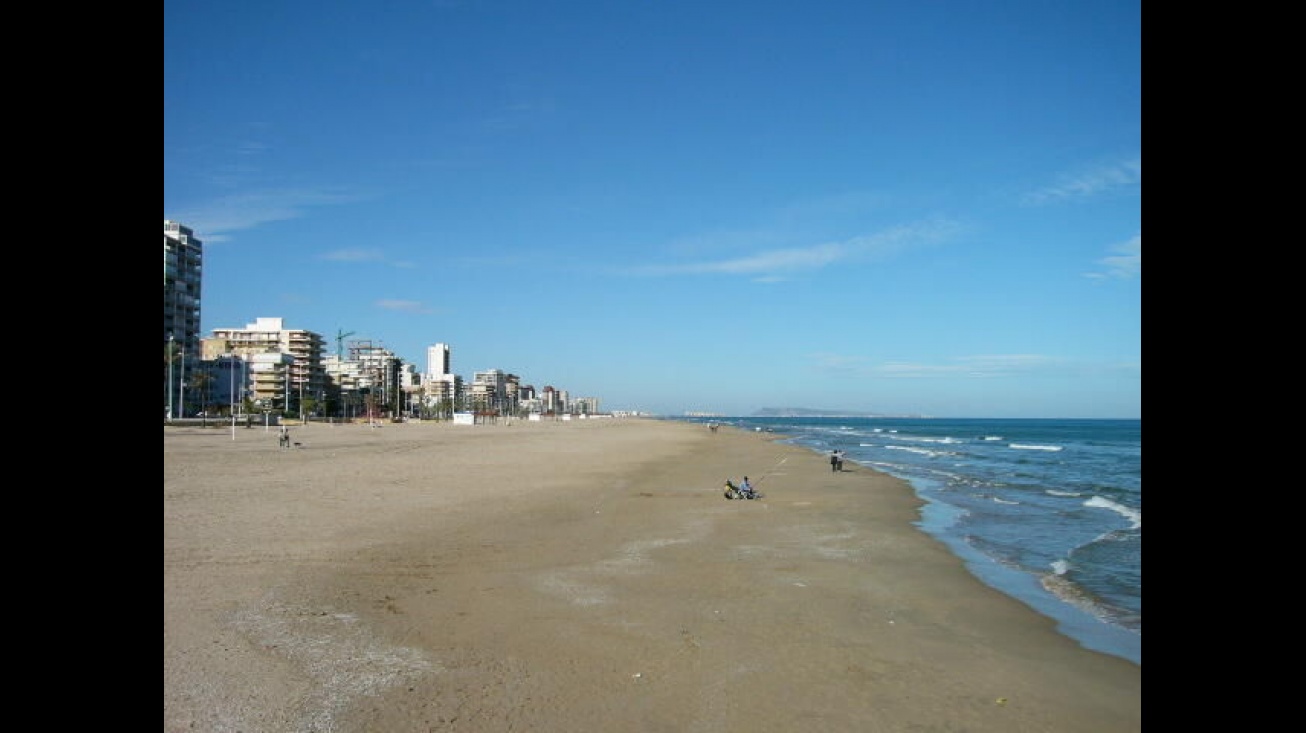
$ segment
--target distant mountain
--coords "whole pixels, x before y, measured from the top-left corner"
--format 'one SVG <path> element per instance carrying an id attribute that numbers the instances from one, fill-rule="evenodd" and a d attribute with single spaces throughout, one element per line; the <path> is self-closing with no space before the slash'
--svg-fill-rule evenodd
<path id="1" fill-rule="evenodd" d="M 836 411 L 806 408 L 786 407 L 780 408 L 769 407 L 760 409 L 753 413 L 752 417 L 881 417 L 878 413 L 853 411 Z"/>

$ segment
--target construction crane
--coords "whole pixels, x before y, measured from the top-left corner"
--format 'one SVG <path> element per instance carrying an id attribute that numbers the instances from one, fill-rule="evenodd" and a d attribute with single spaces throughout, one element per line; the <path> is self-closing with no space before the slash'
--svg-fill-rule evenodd
<path id="1" fill-rule="evenodd" d="M 344 339 L 355 334 L 357 332 L 345 332 L 341 329 L 339 329 L 336 337 L 337 345 L 337 359 L 343 362 L 343 343 Z"/>

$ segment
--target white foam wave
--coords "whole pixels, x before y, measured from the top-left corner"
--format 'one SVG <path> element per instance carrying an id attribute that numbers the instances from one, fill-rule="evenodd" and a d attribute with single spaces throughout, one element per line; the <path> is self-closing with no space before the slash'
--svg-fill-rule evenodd
<path id="1" fill-rule="evenodd" d="M 948 455 L 951 453 L 944 451 L 939 451 L 911 446 L 901 446 L 887 445 L 883 447 L 887 450 L 899 450 L 918 454 L 930 457 L 935 457 L 943 455 Z"/>
<path id="2" fill-rule="evenodd" d="M 1058 561 L 1054 566 L 1054 572 L 1042 576 L 1040 580 L 1042 586 L 1048 591 L 1063 601 L 1078 608 L 1091 615 L 1109 623 L 1109 616 L 1105 610 L 1095 602 L 1080 588 L 1062 575 L 1068 569 Z"/>
<path id="3" fill-rule="evenodd" d="M 1003 440 L 1002 436 L 983 436 L 978 439 L 984 441 L 998 441 Z"/>
<path id="4" fill-rule="evenodd" d="M 1058 445 L 1028 444 L 1010 443 L 1008 447 L 1014 449 L 1016 449 L 1050 451 L 1059 451 L 1063 450 L 1063 447 Z"/>
<path id="5" fill-rule="evenodd" d="M 899 440 L 904 441 L 927 443 L 954 444 L 964 442 L 951 437 L 938 437 L 940 438 L 921 436 L 909 436 L 899 435 L 895 437 Z"/>
<path id="6" fill-rule="evenodd" d="M 1084 506 L 1104 508 L 1115 512 L 1125 517 L 1130 520 L 1132 529 L 1138 529 L 1142 527 L 1141 511 L 1123 505 L 1105 498 L 1099 496 L 1095 496 L 1084 502 Z"/>

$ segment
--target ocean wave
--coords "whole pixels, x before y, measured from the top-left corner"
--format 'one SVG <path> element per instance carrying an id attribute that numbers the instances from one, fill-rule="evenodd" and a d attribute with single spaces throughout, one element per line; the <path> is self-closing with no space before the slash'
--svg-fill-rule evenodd
<path id="1" fill-rule="evenodd" d="M 1042 587 L 1058 599 L 1120 630 L 1141 636 L 1142 615 L 1104 603 L 1068 578 L 1066 574 L 1070 568 L 1069 564 L 1058 561 L 1054 565 L 1053 572 L 1042 575 L 1039 580 Z"/>
<path id="2" fill-rule="evenodd" d="M 1082 610 L 1099 619 L 1107 620 L 1109 616 L 1106 610 L 1099 604 L 1083 589 L 1064 576 L 1069 569 L 1068 565 L 1059 561 L 1061 567 L 1054 569 L 1053 573 L 1043 575 L 1040 579 L 1041 585 L 1049 592 L 1066 603 Z"/>
<path id="3" fill-rule="evenodd" d="M 1104 508 L 1115 512 L 1123 516 L 1131 521 L 1131 529 L 1140 529 L 1142 526 L 1141 511 L 1118 503 L 1100 496 L 1094 496 L 1084 502 L 1084 506 Z"/>
<path id="4" fill-rule="evenodd" d="M 1063 447 L 1058 445 L 1034 444 L 1009 443 L 1008 447 L 1014 449 L 1052 451 L 1054 452 L 1063 450 Z"/>
<path id="5" fill-rule="evenodd" d="M 951 437 L 933 437 L 905 435 L 896 435 L 895 438 L 900 441 L 911 442 L 950 444 L 956 444 L 964 442 Z"/>
<path id="6" fill-rule="evenodd" d="M 897 450 L 933 457 L 952 455 L 956 455 L 955 453 L 947 451 L 941 451 L 911 446 L 901 446 L 887 445 L 883 447 L 888 450 Z"/>

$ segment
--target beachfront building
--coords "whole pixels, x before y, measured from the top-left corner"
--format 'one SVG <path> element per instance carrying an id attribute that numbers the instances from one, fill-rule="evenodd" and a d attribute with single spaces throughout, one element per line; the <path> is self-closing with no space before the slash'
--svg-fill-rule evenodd
<path id="1" fill-rule="evenodd" d="M 191 389 L 187 389 L 188 415 L 211 417 L 243 412 L 250 395 L 251 372 L 247 358 L 232 352 L 228 341 L 209 337 L 200 340 L 196 372 L 192 373 Z"/>
<path id="2" fill-rule="evenodd" d="M 283 415 L 298 414 L 297 392 L 292 390 L 293 383 L 292 370 L 296 361 L 295 357 L 288 353 L 268 351 L 245 355 L 249 377 L 249 397 L 256 412 L 275 412 Z"/>
<path id="3" fill-rule="evenodd" d="M 328 354 L 323 361 L 323 367 L 326 377 L 326 390 L 324 404 L 324 415 L 348 419 L 361 413 L 360 385 L 361 379 L 361 365 L 356 362 L 349 361 L 337 354 Z"/>
<path id="4" fill-rule="evenodd" d="M 306 414 L 319 410 L 324 399 L 327 383 L 323 360 L 325 341 L 321 335 L 313 331 L 285 328 L 283 319 L 261 317 L 241 328 L 218 328 L 212 330 L 212 337 L 226 343 L 225 353 L 239 355 L 251 364 L 260 364 L 259 377 L 251 387 L 253 398 L 260 407 L 290 415 Z M 283 355 L 287 358 L 264 357 L 257 360 L 251 358 L 260 354 Z"/>
<path id="5" fill-rule="evenodd" d="M 466 395 L 469 409 L 478 413 L 488 413 L 495 412 L 502 405 L 505 398 L 505 374 L 502 370 L 492 369 L 473 373 L 473 381 L 468 387 Z"/>
<path id="6" fill-rule="evenodd" d="M 550 385 L 546 385 L 541 392 L 540 401 L 540 411 L 547 415 L 557 415 L 566 412 L 565 393 L 556 389 Z"/>
<path id="7" fill-rule="evenodd" d="M 164 376 L 164 403 L 168 418 L 185 414 L 186 385 L 191 373 L 199 367 L 203 243 L 195 237 L 191 229 L 177 222 L 164 219 L 164 320 L 163 336 L 165 353 Z"/>
<path id="8" fill-rule="evenodd" d="M 451 373 L 425 378 L 422 383 L 422 401 L 423 413 L 440 418 L 451 418 L 463 389 L 463 378 Z"/>
<path id="9" fill-rule="evenodd" d="M 348 344 L 348 360 L 357 363 L 358 383 L 358 392 L 364 407 L 365 413 L 369 418 L 382 416 L 387 413 L 394 414 L 400 409 L 401 394 L 400 385 L 400 371 L 403 361 L 390 350 L 370 340 L 354 340 Z"/>
<path id="10" fill-rule="evenodd" d="M 599 413 L 599 399 L 596 397 L 578 397 L 570 400 L 570 411 L 575 414 L 584 415 L 593 415 Z"/>
<path id="11" fill-rule="evenodd" d="M 427 360 L 426 377 L 429 379 L 451 374 L 451 353 L 448 344 L 438 343 L 427 348 Z"/>
<path id="12" fill-rule="evenodd" d="M 520 376 L 510 373 L 505 375 L 503 388 L 504 398 L 500 406 L 500 413 L 510 415 L 516 415 L 519 410 L 521 394 Z"/>
<path id="13" fill-rule="evenodd" d="M 406 362 L 399 365 L 398 381 L 399 399 L 399 414 L 406 417 L 413 417 L 421 405 L 423 374 L 416 371 L 416 366 Z"/>

